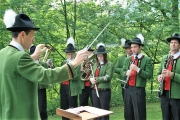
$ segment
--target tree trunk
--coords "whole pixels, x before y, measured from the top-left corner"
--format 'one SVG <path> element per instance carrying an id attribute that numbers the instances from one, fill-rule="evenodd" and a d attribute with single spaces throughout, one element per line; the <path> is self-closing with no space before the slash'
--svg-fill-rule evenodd
<path id="1" fill-rule="evenodd" d="M 172 0 L 172 14 L 173 24 L 176 32 L 177 31 L 179 30 L 179 14 L 178 10 L 179 12 L 178 7 L 178 0 Z"/>

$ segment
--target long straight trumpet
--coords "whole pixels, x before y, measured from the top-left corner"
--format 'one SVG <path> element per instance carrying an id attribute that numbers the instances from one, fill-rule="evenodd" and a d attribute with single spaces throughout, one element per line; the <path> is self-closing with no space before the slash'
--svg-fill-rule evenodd
<path id="1" fill-rule="evenodd" d="M 161 81 L 160 80 L 159 87 L 158 98 L 161 98 L 161 96 L 163 93 L 164 81 L 165 77 L 164 75 Z M 167 69 L 169 63 L 171 58 L 171 49 L 169 52 L 169 56 L 168 54 L 167 57 L 166 56 L 164 64 L 163 69 Z"/>
<path id="2" fill-rule="evenodd" d="M 97 96 L 98 98 L 99 96 L 99 95 L 96 84 L 95 83 L 95 88 Z M 90 66 L 92 73 L 93 78 L 95 78 L 92 67 L 91 63 Z"/>
<path id="3" fill-rule="evenodd" d="M 127 76 L 126 81 L 123 87 L 125 90 L 128 86 L 128 83 L 130 76 Z M 134 64 L 135 62 L 138 58 L 138 52 L 135 57 L 133 62 L 131 63 Z M 131 69 L 130 69 L 131 71 L 133 70 Z"/>

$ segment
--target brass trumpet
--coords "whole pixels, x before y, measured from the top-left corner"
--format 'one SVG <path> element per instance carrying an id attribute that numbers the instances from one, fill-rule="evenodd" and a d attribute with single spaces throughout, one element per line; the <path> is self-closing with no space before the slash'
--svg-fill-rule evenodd
<path id="1" fill-rule="evenodd" d="M 163 78 L 160 82 L 159 85 L 159 89 L 157 98 L 161 98 L 162 93 L 163 95 L 164 82 L 164 76 Z M 164 64 L 163 69 L 167 69 L 169 63 L 171 58 L 171 51 L 169 51 L 169 55 L 166 56 Z"/>
<path id="2" fill-rule="evenodd" d="M 92 72 L 90 67 L 90 63 L 92 66 L 92 63 L 93 65 L 92 60 L 95 56 L 96 55 L 92 54 L 88 57 L 88 59 L 83 62 L 81 68 L 82 66 L 81 79 L 81 80 L 85 81 L 89 80 L 90 77 Z"/>
<path id="3" fill-rule="evenodd" d="M 45 45 L 45 47 L 47 47 L 45 54 L 45 55 L 42 61 L 45 62 L 46 62 L 52 50 L 52 47 Z"/>
<path id="4" fill-rule="evenodd" d="M 123 89 L 126 89 L 128 86 L 128 84 L 130 76 L 127 76 L 126 79 L 125 83 L 123 87 Z M 135 62 L 138 58 L 138 52 L 135 56 L 134 60 L 130 65 L 135 63 Z M 131 68 L 130 70 L 132 71 Z"/>

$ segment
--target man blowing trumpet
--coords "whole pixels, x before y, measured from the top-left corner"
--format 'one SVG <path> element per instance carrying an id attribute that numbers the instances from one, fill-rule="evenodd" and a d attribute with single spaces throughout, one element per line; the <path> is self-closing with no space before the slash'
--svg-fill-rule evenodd
<path id="1" fill-rule="evenodd" d="M 66 64 L 61 67 L 57 67 L 53 69 L 47 69 L 36 63 L 33 61 L 38 59 L 42 52 L 46 50 L 45 44 L 39 44 L 36 48 L 34 53 L 30 56 L 30 55 L 24 51 L 28 50 L 34 41 L 34 37 L 35 31 L 39 30 L 39 28 L 35 27 L 31 19 L 25 14 L 17 14 L 12 10 L 6 10 L 4 17 L 4 22 L 6 26 L 6 29 L 12 32 L 12 40 L 9 45 L 2 49 L 1 48 L 0 54 L 1 58 L 0 63 L 1 61 L 0 68 L 0 120 L 15 120 L 13 119 L 22 120 L 39 120 L 40 118 L 38 108 L 37 98 L 37 94 L 38 84 L 49 84 L 58 83 L 67 80 L 73 79 L 76 75 L 75 68 L 80 64 L 86 59 L 87 51 L 83 50 L 79 51 L 76 56 L 74 60 L 70 63 Z"/>
<path id="2" fill-rule="evenodd" d="M 174 33 L 170 38 L 167 38 L 168 43 L 169 41 L 170 49 L 170 53 L 169 55 L 165 55 L 162 59 L 161 65 L 158 74 L 158 81 L 161 82 L 162 82 L 161 97 L 161 104 L 162 116 L 163 120 L 180 120 L 180 93 L 179 95 L 180 87 L 180 68 L 179 70 L 180 64 L 180 50 L 179 52 L 180 46 L 180 36 L 178 33 Z M 166 63 L 166 58 L 168 59 L 167 61 Z M 164 66 L 167 66 L 165 69 Z"/>
<path id="3" fill-rule="evenodd" d="M 138 34 L 136 38 L 133 39 L 130 43 L 133 54 L 132 56 L 126 58 L 123 67 L 123 74 L 122 74 L 126 79 L 126 83 L 124 87 L 125 88 L 124 97 L 124 104 L 125 104 L 124 108 L 124 112 L 125 120 L 146 120 L 146 93 L 145 89 L 147 80 L 152 78 L 153 69 L 152 65 L 152 61 L 150 58 L 146 56 L 141 53 L 142 47 L 144 46 L 143 41 L 144 43 L 144 37 L 140 34 Z"/>

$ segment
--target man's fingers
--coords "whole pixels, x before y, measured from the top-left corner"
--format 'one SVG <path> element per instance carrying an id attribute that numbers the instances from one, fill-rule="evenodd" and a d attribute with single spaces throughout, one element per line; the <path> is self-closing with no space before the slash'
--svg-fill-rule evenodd
<path id="1" fill-rule="evenodd" d="M 40 50 L 43 52 L 47 50 L 46 49 L 48 48 L 44 47 Z"/>

